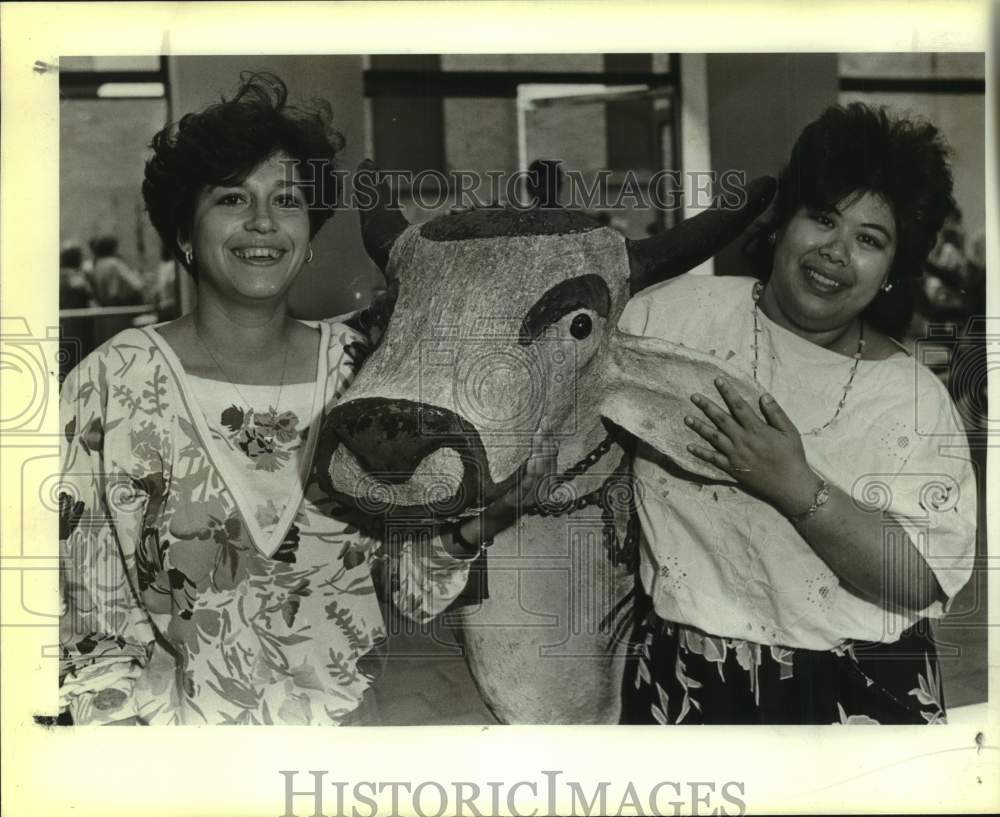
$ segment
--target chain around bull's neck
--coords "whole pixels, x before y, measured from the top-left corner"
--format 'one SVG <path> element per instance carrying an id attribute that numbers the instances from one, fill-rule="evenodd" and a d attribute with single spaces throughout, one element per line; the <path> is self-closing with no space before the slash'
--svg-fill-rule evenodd
<path id="1" fill-rule="evenodd" d="M 628 465 L 628 456 L 624 453 L 617 467 L 599 487 L 584 495 L 577 497 L 570 484 L 577 477 L 587 472 L 609 452 L 615 443 L 615 436 L 609 431 L 600 443 L 576 463 L 554 478 L 554 483 L 549 492 L 549 497 L 546 501 L 525 509 L 526 514 L 542 516 L 560 516 L 600 502 L 608 491 L 608 483 L 623 475 L 627 475 Z"/>
<path id="2" fill-rule="evenodd" d="M 561 473 L 551 478 L 550 500 L 524 509 L 525 514 L 541 516 L 560 516 L 596 503 L 606 489 L 608 480 L 604 480 L 601 486 L 585 495 L 577 497 L 572 489 L 568 487 L 571 482 L 588 471 L 602 459 L 613 448 L 616 438 L 613 433 L 607 431 L 603 439 L 581 459 Z M 459 522 L 482 512 L 484 507 L 467 508 L 466 511 L 445 521 Z M 609 479 L 626 473 L 628 460 L 624 453 L 617 468 L 609 475 Z"/>

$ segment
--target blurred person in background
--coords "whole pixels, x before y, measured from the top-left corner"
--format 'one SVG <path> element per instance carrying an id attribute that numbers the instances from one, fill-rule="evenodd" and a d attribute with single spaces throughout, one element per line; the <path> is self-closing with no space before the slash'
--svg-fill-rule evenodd
<path id="1" fill-rule="evenodd" d="M 949 213 L 923 268 L 923 274 L 915 283 L 915 313 L 908 332 L 908 342 L 921 347 L 920 354 L 946 385 L 971 435 L 986 432 L 987 394 L 986 324 L 983 319 L 986 309 L 986 265 L 985 236 L 982 232 L 970 240 L 965 227 L 961 211 L 955 206 Z"/>
<path id="2" fill-rule="evenodd" d="M 59 303 L 60 309 L 82 309 L 93 305 L 94 295 L 91 287 L 83 270 L 84 252 L 81 242 L 71 240 L 64 243 L 60 250 L 60 268 L 59 275 L 60 297 Z"/>
<path id="3" fill-rule="evenodd" d="M 118 254 L 119 241 L 117 237 L 105 233 L 91 240 L 91 249 L 94 256 L 94 263 L 92 275 L 96 299 L 100 306 L 131 306 L 145 304 L 144 285 L 141 275 L 122 260 Z"/>

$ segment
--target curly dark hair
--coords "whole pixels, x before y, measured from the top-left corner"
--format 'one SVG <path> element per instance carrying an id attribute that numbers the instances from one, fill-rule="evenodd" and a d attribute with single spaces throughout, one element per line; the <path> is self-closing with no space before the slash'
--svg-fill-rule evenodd
<path id="1" fill-rule="evenodd" d="M 828 108 L 802 131 L 794 146 L 789 163 L 781 172 L 772 218 L 757 229 L 746 244 L 756 275 L 766 281 L 771 271 L 774 250 L 767 238 L 771 233 L 784 227 L 801 206 L 820 210 L 837 205 L 853 194 L 873 193 L 882 197 L 891 207 L 897 226 L 896 248 L 888 279 L 893 285 L 889 293 L 881 291 L 862 313 L 862 319 L 877 329 L 897 339 L 904 335 L 913 315 L 915 289 L 925 261 L 947 216 L 955 207 L 948 147 L 935 125 L 915 119 L 891 117 L 885 109 L 856 103 Z"/>
<path id="2" fill-rule="evenodd" d="M 174 257 L 194 275 L 178 246 L 177 237 L 190 234 L 195 206 L 199 194 L 205 186 L 239 184 L 269 157 L 280 151 L 309 166 L 304 175 L 311 183 L 309 217 L 311 238 L 332 215 L 341 195 L 334 157 L 344 148 L 344 138 L 332 125 L 332 107 L 324 100 L 312 100 L 308 106 L 295 107 L 287 104 L 287 89 L 283 81 L 273 74 L 243 72 L 236 95 L 212 105 L 201 112 L 185 114 L 176 125 L 169 124 L 151 139 L 152 156 L 146 163 L 142 192 L 149 218 L 165 246 L 170 248 Z"/>

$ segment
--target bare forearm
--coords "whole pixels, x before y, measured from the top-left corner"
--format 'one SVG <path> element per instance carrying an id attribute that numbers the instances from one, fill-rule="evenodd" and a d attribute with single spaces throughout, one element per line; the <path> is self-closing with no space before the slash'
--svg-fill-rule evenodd
<path id="1" fill-rule="evenodd" d="M 857 594 L 888 609 L 920 610 L 945 597 L 930 568 L 902 528 L 890 516 L 857 506 L 848 494 L 832 485 L 826 501 L 819 501 L 823 481 L 810 469 L 798 429 L 771 395 L 763 395 L 759 402 L 761 415 L 757 414 L 722 377 L 715 383 L 728 408 L 728 413 L 703 394 L 693 394 L 691 399 L 710 422 L 689 415 L 684 421 L 710 446 L 690 444 L 689 452 L 725 471 L 750 492 L 770 502 L 797 526 L 799 533 L 836 575 Z"/>
<path id="2" fill-rule="evenodd" d="M 922 610 L 937 599 L 943 601 L 945 597 L 931 569 L 902 526 L 886 513 L 860 508 L 847 493 L 832 485 L 828 501 L 811 514 L 803 516 L 794 515 L 808 508 L 819 482 L 817 477 L 811 487 L 808 479 L 799 485 L 812 491 L 804 501 L 801 490 L 780 504 L 780 510 L 788 516 L 806 541 L 843 583 L 861 597 L 887 609 Z"/>

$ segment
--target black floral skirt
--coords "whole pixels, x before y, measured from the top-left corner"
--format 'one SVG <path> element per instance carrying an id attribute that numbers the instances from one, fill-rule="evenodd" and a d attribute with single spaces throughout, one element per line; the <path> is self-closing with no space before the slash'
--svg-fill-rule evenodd
<path id="1" fill-rule="evenodd" d="M 927 621 L 921 620 L 891 644 L 855 641 L 828 651 L 794 649 L 708 635 L 692 627 L 659 619 L 646 597 L 639 603 L 631 650 L 623 683 L 622 724 L 909 724 L 944 723 L 945 713 L 937 654 Z"/>

